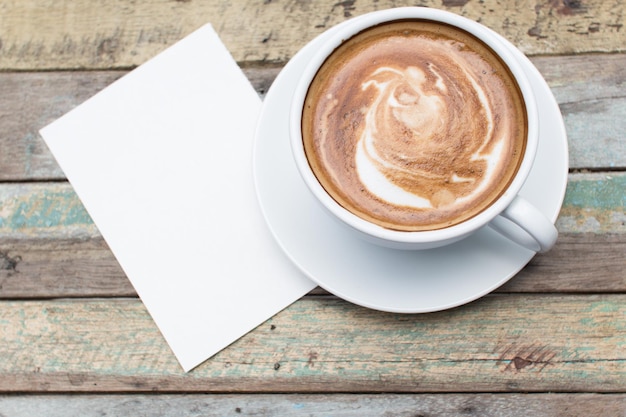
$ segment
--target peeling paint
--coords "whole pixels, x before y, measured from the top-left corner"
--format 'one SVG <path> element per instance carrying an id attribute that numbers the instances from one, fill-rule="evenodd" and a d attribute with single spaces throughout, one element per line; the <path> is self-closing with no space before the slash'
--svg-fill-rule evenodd
<path id="1" fill-rule="evenodd" d="M 0 235 L 7 236 L 15 233 L 40 234 L 57 232 L 69 233 L 72 228 L 81 229 L 83 233 L 93 234 L 96 229 L 91 218 L 70 185 L 66 183 L 52 184 L 5 184 L 0 187 Z M 613 173 L 611 174 L 571 174 L 562 210 L 557 221 L 557 226 L 561 232 L 576 233 L 626 233 L 626 173 Z"/>

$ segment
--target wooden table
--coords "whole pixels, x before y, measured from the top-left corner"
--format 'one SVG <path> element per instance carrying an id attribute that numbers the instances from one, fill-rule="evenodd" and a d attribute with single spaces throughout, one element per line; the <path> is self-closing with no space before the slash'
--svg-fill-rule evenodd
<path id="1" fill-rule="evenodd" d="M 490 295 L 462 307 L 426 315 L 398 315 L 360 308 L 317 289 L 191 372 L 185 375 L 36 131 L 207 21 L 212 23 L 261 96 L 267 91 L 277 73 L 295 52 L 323 30 L 346 19 L 375 9 L 410 4 L 398 1 L 319 1 L 314 3 L 294 1 L 102 0 L 0 0 L 0 415 L 8 417 L 39 415 L 266 415 L 523 416 L 626 416 L 626 92 L 626 7 L 622 1 L 469 1 L 465 0 L 419 1 L 411 3 L 443 8 L 473 18 L 500 32 L 531 57 L 554 91 L 564 117 L 569 138 L 571 168 L 566 198 L 557 224 L 561 235 L 555 248 L 546 255 L 536 256 L 518 276 Z"/>

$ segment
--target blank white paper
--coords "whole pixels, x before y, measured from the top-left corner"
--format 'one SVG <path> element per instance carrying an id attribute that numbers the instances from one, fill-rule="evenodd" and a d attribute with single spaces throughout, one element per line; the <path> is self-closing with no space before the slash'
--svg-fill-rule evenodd
<path id="1" fill-rule="evenodd" d="M 252 154 L 254 133 L 261 106 L 260 99 L 211 26 L 206 25 L 125 76 L 56 121 L 41 130 L 41 134 L 185 371 L 190 370 L 310 291 L 315 285 L 296 269 L 278 247 L 266 226 L 256 199 L 252 175 Z"/>

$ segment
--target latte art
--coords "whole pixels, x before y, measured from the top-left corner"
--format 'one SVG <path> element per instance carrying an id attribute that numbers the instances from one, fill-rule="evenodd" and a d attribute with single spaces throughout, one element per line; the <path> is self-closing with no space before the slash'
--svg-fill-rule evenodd
<path id="1" fill-rule="evenodd" d="M 447 70 L 437 70 L 431 62 L 425 71 L 418 67 L 399 69 L 382 67 L 373 73 L 373 77 L 362 85 L 363 89 L 373 88 L 377 89 L 374 101 L 367 111 L 361 136 L 356 149 L 356 169 L 362 182 L 370 192 L 390 204 L 421 208 L 430 208 L 461 203 L 481 191 L 483 185 L 492 181 L 502 146 L 503 139 L 494 137 L 494 123 L 491 105 L 484 92 L 472 76 L 457 65 L 454 78 L 442 73 Z M 434 160 L 441 162 L 435 169 L 428 163 Z M 482 112 L 473 112 L 474 108 L 483 108 Z M 435 56 L 429 53 L 430 61 Z"/>
<path id="2" fill-rule="evenodd" d="M 404 21 L 383 25 L 357 35 L 333 53 L 318 73 L 309 90 L 303 115 L 303 136 L 307 157 L 320 183 L 338 203 L 357 215 L 391 229 L 406 230 L 426 230 L 445 227 L 462 221 L 480 212 L 501 194 L 515 174 L 524 149 L 526 129 L 525 112 L 517 87 L 509 71 L 484 44 L 462 31 L 440 24 L 422 21 Z"/>

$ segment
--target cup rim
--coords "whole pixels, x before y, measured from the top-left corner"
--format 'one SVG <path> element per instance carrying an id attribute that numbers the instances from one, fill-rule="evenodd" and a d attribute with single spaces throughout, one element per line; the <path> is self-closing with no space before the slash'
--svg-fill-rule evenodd
<path id="1" fill-rule="evenodd" d="M 538 145 L 539 128 L 536 101 L 530 82 L 519 61 L 510 49 L 494 31 L 479 23 L 459 15 L 443 10 L 424 7 L 400 7 L 372 12 L 351 19 L 340 24 L 333 28 L 335 32 L 319 49 L 306 66 L 298 82 L 292 98 L 289 121 L 291 149 L 299 172 L 306 185 L 320 203 L 334 216 L 352 228 L 376 239 L 397 244 L 424 244 L 441 242 L 458 238 L 467 235 L 484 226 L 504 210 L 518 194 L 531 170 Z M 309 85 L 326 58 L 346 40 L 370 27 L 394 21 L 416 19 L 429 20 L 449 24 L 470 33 L 487 45 L 499 56 L 514 76 L 524 99 L 527 119 L 527 138 L 525 152 L 516 175 L 502 195 L 483 211 L 465 221 L 445 228 L 420 231 L 405 231 L 389 229 L 363 219 L 342 206 L 326 192 L 311 169 L 304 151 L 301 129 L 301 119 L 302 109 Z"/>

